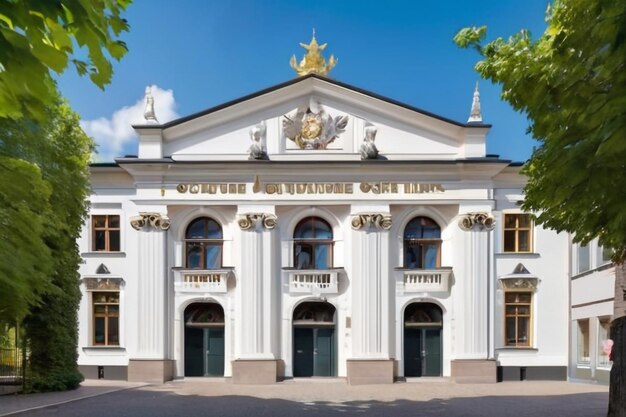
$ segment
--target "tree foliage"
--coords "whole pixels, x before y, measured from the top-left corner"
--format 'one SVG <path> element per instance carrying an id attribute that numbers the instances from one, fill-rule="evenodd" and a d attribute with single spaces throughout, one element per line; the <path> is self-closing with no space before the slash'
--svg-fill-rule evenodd
<path id="1" fill-rule="evenodd" d="M 6 196 L 10 212 L 6 214 L 10 227 L 1 231 L 7 238 L 8 244 L 0 243 L 0 256 L 13 262 L 7 268 L 11 275 L 0 277 L 0 282 L 11 281 L 10 291 L 24 287 L 24 294 L 31 290 L 30 298 L 24 296 L 18 307 L 12 309 L 15 321 L 20 321 L 26 308 L 28 312 L 24 320 L 24 328 L 30 352 L 30 380 L 32 390 L 63 390 L 77 387 L 82 378 L 77 369 L 77 313 L 80 297 L 78 267 L 81 260 L 76 243 L 86 216 L 87 208 L 86 198 L 89 192 L 89 160 L 94 144 L 80 128 L 78 116 L 57 96 L 53 105 L 47 109 L 45 123 L 21 119 L 17 121 L 6 119 L 0 120 L 0 161 L 3 171 L 0 181 L 0 198 Z M 12 305 L 16 303 L 15 293 L 1 293 L 0 305 Z M 0 213 L 6 208 L 1 202 Z"/>
<path id="2" fill-rule="evenodd" d="M 557 0 L 547 13 L 548 27 L 541 37 L 533 41 L 529 32 L 524 30 L 506 40 L 499 38 L 485 44 L 486 28 L 467 28 L 460 31 L 453 39 L 460 47 L 474 47 L 484 57 L 475 67 L 482 77 L 502 85 L 502 97 L 517 110 L 526 113 L 530 121 L 530 131 L 541 143 L 523 169 L 528 181 L 523 209 L 537 213 L 537 222 L 551 229 L 573 233 L 575 241 L 585 243 L 598 236 L 600 244 L 614 249 L 614 261 L 623 262 L 626 256 L 626 138 L 626 2 L 610 0 Z"/>
<path id="3" fill-rule="evenodd" d="M 41 120 L 45 118 L 46 107 L 52 104 L 56 96 L 56 90 L 51 71 L 61 74 L 71 63 L 81 75 L 88 74 L 92 82 L 101 88 L 110 82 L 112 75 L 111 57 L 118 60 L 127 52 L 126 45 L 116 37 L 130 28 L 120 14 L 132 0 L 58 0 L 52 1 L 30 0 L 5 0 L 0 3 L 0 118 L 16 119 L 25 116 Z"/>

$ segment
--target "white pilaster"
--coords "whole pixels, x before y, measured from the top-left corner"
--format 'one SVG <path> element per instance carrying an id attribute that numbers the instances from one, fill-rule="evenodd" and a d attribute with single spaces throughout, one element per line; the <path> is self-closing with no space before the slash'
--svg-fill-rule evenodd
<path id="1" fill-rule="evenodd" d="M 132 225 L 137 231 L 138 260 L 137 279 L 137 287 L 139 296 L 137 300 L 137 321 L 142 324 L 137 328 L 137 352 L 133 355 L 133 359 L 167 359 L 167 345 L 169 325 L 166 320 L 167 306 L 166 245 L 168 222 L 166 216 L 150 212 L 152 222 L 144 215 L 145 220 L 136 220 L 143 216 L 136 216 L 133 221 L 140 221 Z M 159 223 L 167 220 L 167 224 Z"/>
<path id="2" fill-rule="evenodd" d="M 351 282 L 353 304 L 352 319 L 353 340 L 352 345 L 352 359 L 390 359 L 390 330 L 392 326 L 391 314 L 395 311 L 389 299 L 393 293 L 393 281 L 389 275 L 389 230 L 391 221 L 387 206 L 386 213 L 368 214 L 354 213 L 354 207 L 352 216 L 353 268 L 354 273 Z"/>
<path id="3" fill-rule="evenodd" d="M 277 355 L 275 340 L 277 336 L 278 326 L 277 319 L 279 308 L 276 294 L 279 288 L 280 275 L 274 271 L 275 262 L 274 237 L 275 217 L 272 210 L 266 209 L 261 213 L 257 212 L 251 213 L 247 207 L 239 207 L 238 219 L 241 247 L 240 272 L 237 285 L 237 332 L 235 340 L 236 345 L 235 352 L 236 359 L 275 359 Z"/>

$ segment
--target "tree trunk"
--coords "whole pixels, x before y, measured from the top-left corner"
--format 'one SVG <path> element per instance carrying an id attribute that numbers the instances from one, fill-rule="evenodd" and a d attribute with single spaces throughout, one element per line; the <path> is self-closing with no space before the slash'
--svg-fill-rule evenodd
<path id="1" fill-rule="evenodd" d="M 626 263 L 622 263 L 615 266 L 615 286 L 614 317 L 611 325 L 610 336 L 614 343 L 611 354 L 611 358 L 613 362 L 612 368 L 610 372 L 610 381 L 609 404 L 607 417 L 626 417 Z"/>

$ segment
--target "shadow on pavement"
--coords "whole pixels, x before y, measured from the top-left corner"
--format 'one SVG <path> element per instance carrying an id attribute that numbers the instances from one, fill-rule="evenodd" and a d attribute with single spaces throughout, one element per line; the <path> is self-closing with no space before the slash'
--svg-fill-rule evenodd
<path id="1" fill-rule="evenodd" d="M 228 417 L 235 416 L 263 417 L 267 416 L 326 417 L 353 415 L 368 416 L 420 417 L 426 416 L 467 417 L 523 417 L 530 416 L 567 417 L 601 417 L 606 415 L 608 393 L 589 393 L 547 396 L 491 396 L 464 398 L 438 399 L 427 401 L 398 400 L 389 402 L 371 401 L 326 402 L 327 401 L 303 402 L 278 399 L 264 399 L 248 396 L 208 396 L 180 395 L 170 392 L 146 390 L 138 388 L 108 394 L 48 408 L 17 414 L 15 416 L 110 417 L 152 417 L 179 416 L 183 417 L 210 416 Z"/>

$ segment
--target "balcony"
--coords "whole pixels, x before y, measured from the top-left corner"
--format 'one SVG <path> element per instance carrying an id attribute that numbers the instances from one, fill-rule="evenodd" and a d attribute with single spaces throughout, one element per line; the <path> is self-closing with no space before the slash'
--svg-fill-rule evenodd
<path id="1" fill-rule="evenodd" d="M 311 294 L 315 295 L 328 294 L 338 294 L 338 280 L 339 270 L 294 270 L 292 269 L 287 271 L 289 279 L 289 292 L 296 294 Z"/>
<path id="2" fill-rule="evenodd" d="M 227 284 L 228 278 L 232 273 L 232 269 L 220 269 L 218 270 L 174 270 L 174 286 L 176 292 L 199 293 L 227 293 Z"/>
<path id="3" fill-rule="evenodd" d="M 420 269 L 401 270 L 402 274 L 402 280 L 400 284 L 402 292 L 407 293 L 449 292 L 452 282 L 452 268 L 445 268 L 432 269 L 428 270 Z"/>

